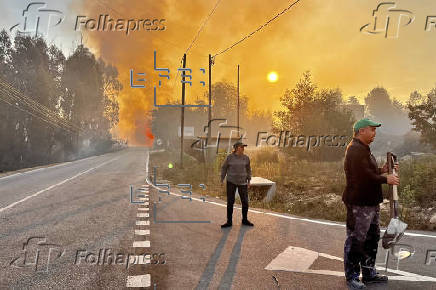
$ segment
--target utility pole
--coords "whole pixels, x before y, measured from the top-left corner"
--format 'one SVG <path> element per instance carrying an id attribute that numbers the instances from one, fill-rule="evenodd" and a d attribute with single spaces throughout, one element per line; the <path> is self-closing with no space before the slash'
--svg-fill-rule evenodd
<path id="1" fill-rule="evenodd" d="M 239 116 L 240 101 L 239 92 L 239 65 L 238 63 L 237 76 L 237 126 L 238 134 L 238 138 L 240 137 Z"/>
<path id="2" fill-rule="evenodd" d="M 209 96 L 208 119 L 208 125 L 210 126 L 211 118 L 211 109 L 212 105 L 211 98 L 211 75 L 212 61 L 212 57 L 210 53 L 209 56 Z M 209 143 L 211 136 L 211 128 L 212 127 L 208 127 L 208 132 L 207 137 L 206 144 L 210 144 Z"/>
<path id="3" fill-rule="evenodd" d="M 181 126 L 180 131 L 181 139 L 180 158 L 180 165 L 182 169 L 183 167 L 183 159 L 184 139 L 184 115 L 185 95 L 185 71 L 183 71 L 182 74 L 182 98 L 181 117 Z M 186 54 L 184 54 L 183 59 L 183 68 L 186 68 Z"/>

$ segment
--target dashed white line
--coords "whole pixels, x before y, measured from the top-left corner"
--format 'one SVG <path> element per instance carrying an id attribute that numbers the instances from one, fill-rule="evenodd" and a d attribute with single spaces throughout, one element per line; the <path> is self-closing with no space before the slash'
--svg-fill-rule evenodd
<path id="1" fill-rule="evenodd" d="M 149 211 L 149 208 L 147 207 L 145 208 L 138 208 L 139 211 Z"/>
<path id="2" fill-rule="evenodd" d="M 135 230 L 135 235 L 150 235 L 150 230 Z"/>
<path id="3" fill-rule="evenodd" d="M 137 217 L 149 217 L 149 213 L 137 213 Z"/>
<path id="4" fill-rule="evenodd" d="M 148 247 L 146 248 L 150 247 L 150 241 L 134 241 L 133 243 L 133 247 L 137 248 L 140 247 Z"/>
<path id="5" fill-rule="evenodd" d="M 147 221 L 136 221 L 136 225 L 140 226 L 145 225 L 143 226 L 147 225 L 150 225 L 150 223 L 147 219 Z"/>
<path id="6" fill-rule="evenodd" d="M 129 287 L 150 287 L 151 285 L 151 275 L 149 274 L 145 274 L 147 275 L 128 276 L 126 286 Z"/>

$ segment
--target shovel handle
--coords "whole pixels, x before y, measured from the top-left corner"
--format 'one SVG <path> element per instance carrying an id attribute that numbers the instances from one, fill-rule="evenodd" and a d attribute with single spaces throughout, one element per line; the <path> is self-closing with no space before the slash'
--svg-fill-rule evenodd
<path id="1" fill-rule="evenodd" d="M 397 185 L 393 185 L 393 195 L 392 197 L 394 201 L 398 201 L 399 200 L 398 193 Z M 393 170 L 393 174 L 396 175 L 396 172 L 394 168 Z"/>
<path id="2" fill-rule="evenodd" d="M 395 185 L 393 185 L 393 199 L 394 201 L 398 201 L 399 199 L 398 195 L 397 186 Z"/>

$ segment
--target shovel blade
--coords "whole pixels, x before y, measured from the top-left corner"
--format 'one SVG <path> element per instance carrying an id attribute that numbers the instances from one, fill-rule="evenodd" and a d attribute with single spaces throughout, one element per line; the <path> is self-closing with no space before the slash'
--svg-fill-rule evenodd
<path id="1" fill-rule="evenodd" d="M 382 239 L 382 244 L 383 248 L 388 249 L 393 245 L 397 243 L 402 237 L 408 225 L 397 218 L 392 218 L 390 222 Z"/>

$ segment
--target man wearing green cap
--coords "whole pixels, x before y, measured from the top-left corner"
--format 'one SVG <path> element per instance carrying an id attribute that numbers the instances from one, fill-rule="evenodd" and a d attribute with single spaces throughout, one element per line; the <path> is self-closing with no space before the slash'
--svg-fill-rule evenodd
<path id="1" fill-rule="evenodd" d="M 346 149 L 344 164 L 344 169 L 346 177 L 346 187 L 343 193 L 342 199 L 347 208 L 347 222 L 346 224 L 347 236 L 344 247 L 344 267 L 347 284 L 351 289 L 363 289 L 367 283 L 372 283 L 387 282 L 387 276 L 380 275 L 376 272 L 375 267 L 376 256 L 380 237 L 379 217 L 380 209 L 379 205 L 383 200 L 381 184 L 386 183 L 394 185 L 399 185 L 399 178 L 393 174 L 385 176 L 381 174 L 387 173 L 387 163 L 383 168 L 379 168 L 375 158 L 371 153 L 369 144 L 373 142 L 376 135 L 376 128 L 382 125 L 366 118 L 356 122 L 353 127 L 353 139 L 348 145 Z M 362 282 L 358 279 L 362 270 Z M 398 163 L 394 166 L 398 171 Z"/>

